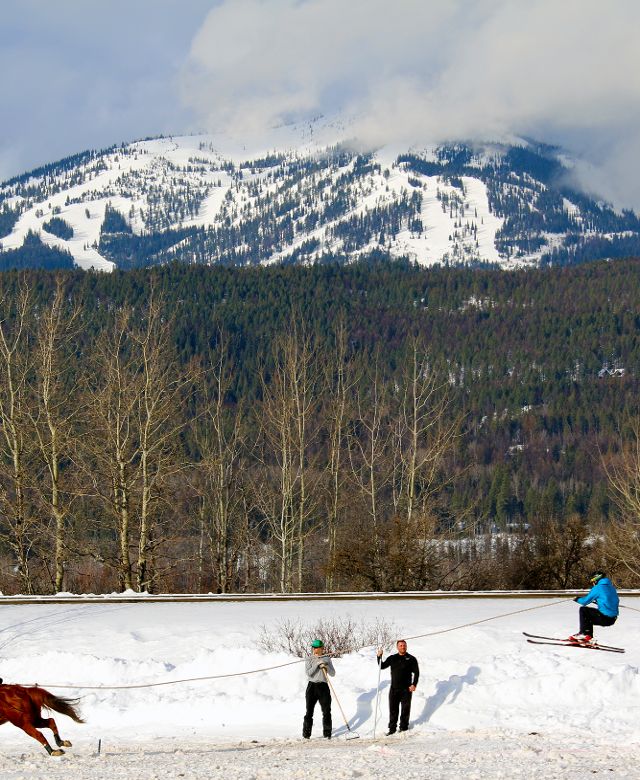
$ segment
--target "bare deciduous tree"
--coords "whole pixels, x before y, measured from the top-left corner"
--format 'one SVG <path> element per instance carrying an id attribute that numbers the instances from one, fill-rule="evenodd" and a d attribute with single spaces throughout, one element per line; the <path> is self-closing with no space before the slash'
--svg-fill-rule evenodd
<path id="1" fill-rule="evenodd" d="M 220 339 L 217 352 L 212 361 L 212 368 L 209 376 L 203 375 L 203 412 L 199 421 L 197 438 L 202 459 L 197 470 L 195 490 L 199 497 L 200 536 L 199 565 L 202 578 L 204 554 L 204 541 L 207 541 L 217 591 L 224 594 L 230 589 L 233 577 L 233 570 L 237 567 L 242 549 L 247 554 L 247 517 L 244 490 L 241 477 L 244 453 L 246 446 L 242 424 L 242 409 L 235 405 L 231 406 L 226 400 L 232 377 L 232 368 L 226 354 L 226 344 Z"/>
<path id="2" fill-rule="evenodd" d="M 27 285 L 21 284 L 15 299 L 9 297 L 1 301 L 0 330 L 0 507 L 7 526 L 4 536 L 15 558 L 18 575 L 23 591 L 29 594 L 35 592 L 29 563 L 36 530 L 33 514 L 29 511 L 27 503 L 27 480 L 28 462 L 32 445 L 28 431 L 28 385 L 30 350 L 28 340 L 28 324 L 31 305 L 31 293 Z"/>
<path id="3" fill-rule="evenodd" d="M 263 402 L 260 408 L 260 422 L 261 444 L 258 456 L 260 476 L 254 484 L 256 505 L 265 520 L 271 536 L 276 542 L 275 552 L 279 563 L 279 587 L 282 592 L 290 592 L 295 584 L 300 590 L 303 580 L 305 538 L 310 529 L 309 524 L 317 505 L 317 491 L 318 477 L 313 468 L 310 452 L 315 433 L 311 428 L 317 403 L 316 390 L 317 381 L 312 344 L 307 336 L 296 327 L 285 337 L 278 340 L 274 349 L 274 365 L 269 380 L 263 371 Z"/>
<path id="4" fill-rule="evenodd" d="M 461 418 L 447 414 L 450 401 L 445 385 L 429 364 L 428 357 L 417 338 L 411 341 L 409 358 L 403 374 L 396 442 L 399 467 L 396 491 L 400 498 L 400 512 L 408 524 L 412 523 L 415 514 L 428 514 L 434 491 L 439 490 L 450 480 L 441 473 L 445 455 L 450 452 L 460 428 Z"/>
<path id="5" fill-rule="evenodd" d="M 606 539 L 608 555 L 629 575 L 635 585 L 640 579 L 640 417 L 634 417 L 628 424 L 629 436 L 626 441 L 621 442 L 619 456 L 611 458 L 602 458 L 602 462 L 608 481 L 611 496 L 619 511 L 619 516 L 615 518 L 602 530 Z"/>
<path id="6" fill-rule="evenodd" d="M 102 333 L 96 344 L 92 380 L 89 387 L 89 402 L 92 414 L 90 431 L 86 443 L 91 449 L 92 460 L 96 465 L 93 475 L 96 493 L 103 499 L 107 512 L 107 518 L 111 515 L 118 542 L 116 563 L 121 589 L 133 589 L 134 575 L 131 554 L 132 512 L 135 513 L 136 467 L 138 445 L 136 437 L 135 414 L 140 391 L 140 380 L 137 374 L 137 362 L 130 349 L 129 332 L 132 313 L 129 308 L 118 313 L 111 327 Z"/>
<path id="7" fill-rule="evenodd" d="M 155 550 L 167 541 L 165 535 L 157 533 L 163 506 L 163 492 L 183 466 L 179 453 L 178 439 L 186 424 L 185 416 L 179 412 L 184 392 L 193 383 L 193 373 L 189 368 L 179 371 L 170 346 L 170 321 L 163 319 L 161 303 L 152 297 L 140 323 L 136 323 L 133 310 L 129 308 L 117 313 L 112 329 L 104 334 L 97 346 L 95 380 L 90 390 L 93 414 L 93 456 L 96 463 L 95 486 L 115 524 L 118 541 L 117 565 L 121 586 L 126 589 L 152 590 L 158 573 L 154 567 Z M 178 533 L 176 528 L 169 535 Z"/>
<path id="8" fill-rule="evenodd" d="M 357 395 L 356 427 L 349 434 L 349 450 L 351 469 L 364 503 L 369 520 L 369 532 L 372 543 L 372 566 L 371 581 L 374 589 L 379 590 L 384 588 L 384 571 L 382 555 L 383 549 L 382 535 L 385 512 L 382 503 L 383 492 L 392 480 L 393 472 L 390 449 L 391 435 L 388 417 L 388 392 L 379 375 L 377 358 L 373 366 L 370 389 L 366 392 L 360 390 Z"/>
<path id="9" fill-rule="evenodd" d="M 37 442 L 41 462 L 44 466 L 44 472 L 37 475 L 33 485 L 46 519 L 51 523 L 53 543 L 53 571 L 51 576 L 54 593 L 63 590 L 67 549 L 67 527 L 74 490 L 70 483 L 74 470 L 73 466 L 77 449 L 77 431 L 76 421 L 81 408 L 78 392 L 78 375 L 73 364 L 75 360 L 74 343 L 76 335 L 76 323 L 79 312 L 77 308 L 67 309 L 63 281 L 58 276 L 52 301 L 44 310 L 38 324 L 34 353 L 33 406 L 29 414 Z"/>
<path id="10" fill-rule="evenodd" d="M 352 393 L 356 382 L 353 371 L 353 365 L 348 356 L 347 329 L 343 316 L 336 323 L 335 336 L 335 353 L 326 360 L 325 370 L 327 374 L 328 396 L 326 411 L 328 431 L 327 473 L 328 471 L 327 534 L 328 545 L 325 583 L 328 592 L 333 591 L 337 535 L 340 516 L 345 507 L 344 486 L 347 480 L 347 471 L 344 467 L 344 460 L 347 455 L 347 425 Z"/>

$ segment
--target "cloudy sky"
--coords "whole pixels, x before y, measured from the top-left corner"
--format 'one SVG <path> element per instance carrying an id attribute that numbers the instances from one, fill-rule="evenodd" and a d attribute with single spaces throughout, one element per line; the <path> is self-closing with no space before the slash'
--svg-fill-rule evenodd
<path id="1" fill-rule="evenodd" d="M 580 159 L 581 184 L 620 205 L 640 209 L 640 44 L 640 2 L 636 0 L 373 0 L 0 0 L 0 104 L 3 118 L 0 136 L 0 179 L 74 152 L 152 135 L 205 130 L 256 131 L 290 118 L 339 113 L 357 118 L 357 133 L 370 143 L 409 143 L 453 139 L 487 139 L 518 135 L 560 144 Z"/>

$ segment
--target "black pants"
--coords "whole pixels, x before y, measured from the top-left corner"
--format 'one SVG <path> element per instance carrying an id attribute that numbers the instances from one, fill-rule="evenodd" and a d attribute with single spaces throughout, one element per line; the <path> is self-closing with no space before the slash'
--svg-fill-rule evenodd
<path id="1" fill-rule="evenodd" d="M 402 707 L 400 719 L 400 731 L 404 731 L 408 729 L 411 708 L 412 692 L 405 688 L 398 689 L 391 687 L 389 693 L 389 731 L 395 733 L 396 729 L 400 707 Z"/>
<path id="2" fill-rule="evenodd" d="M 329 686 L 326 682 L 309 682 L 307 686 L 305 697 L 306 701 L 306 712 L 303 723 L 303 737 L 308 738 L 311 736 L 313 721 L 313 715 L 316 703 L 319 702 L 322 710 L 323 732 L 323 737 L 331 737 L 332 731 L 331 704 L 331 698 Z"/>
<path id="3" fill-rule="evenodd" d="M 593 629 L 594 625 L 603 626 L 611 626 L 616 622 L 617 618 L 604 615 L 598 609 L 587 606 L 581 606 L 579 611 L 580 625 L 580 633 L 593 636 Z"/>

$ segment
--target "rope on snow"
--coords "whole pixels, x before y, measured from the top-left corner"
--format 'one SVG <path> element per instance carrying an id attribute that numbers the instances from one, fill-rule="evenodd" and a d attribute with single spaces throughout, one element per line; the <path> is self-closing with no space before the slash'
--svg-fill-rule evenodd
<path id="1" fill-rule="evenodd" d="M 115 690 L 138 689 L 180 684 L 191 682 L 196 682 L 243 676 L 279 669 L 300 663 L 305 659 L 298 659 L 290 662 L 267 667 L 239 672 L 150 683 L 113 686 L 100 686 L 61 684 L 40 684 L 36 683 L 39 687 L 50 688 L 82 690 Z M 478 625 L 495 620 L 565 603 L 571 599 L 563 599 L 550 603 L 517 610 L 474 621 L 445 629 L 418 635 L 405 637 L 410 640 L 422 638 L 427 638 Z M 377 645 L 368 645 L 357 649 L 360 651 Z"/>

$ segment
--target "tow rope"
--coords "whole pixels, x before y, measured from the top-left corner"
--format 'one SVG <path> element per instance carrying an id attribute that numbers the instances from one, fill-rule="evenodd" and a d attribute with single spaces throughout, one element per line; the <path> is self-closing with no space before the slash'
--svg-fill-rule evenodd
<path id="1" fill-rule="evenodd" d="M 51 683 L 44 684 L 36 683 L 36 687 L 81 690 L 124 690 L 139 689 L 213 680 L 243 676 L 270 671 L 301 663 L 306 659 L 299 659 L 292 661 L 267 667 L 238 672 L 149 683 L 113 686 L 79 685 Z M 417 635 L 405 637 L 409 640 L 432 637 L 482 624 L 491 621 L 561 604 L 573 599 L 563 599 L 558 601 L 513 611 L 470 622 L 449 628 Z M 377 646 L 373 644 L 364 646 L 352 652 L 357 652 Z M 34 684 L 23 684 L 26 688 Z"/>

